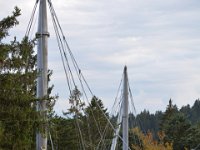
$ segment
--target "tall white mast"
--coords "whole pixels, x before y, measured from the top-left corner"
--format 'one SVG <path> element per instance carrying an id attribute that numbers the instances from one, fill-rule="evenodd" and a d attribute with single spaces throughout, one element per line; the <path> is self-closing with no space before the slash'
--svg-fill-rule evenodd
<path id="1" fill-rule="evenodd" d="M 124 70 L 124 76 L 123 91 L 123 103 L 122 110 L 123 108 L 122 123 L 122 128 L 123 144 L 123 150 L 128 150 L 129 145 L 128 138 L 129 137 L 128 134 L 128 127 L 129 129 L 128 124 L 128 103 L 129 105 L 128 100 L 128 81 L 127 68 L 125 65 Z"/>
<path id="2" fill-rule="evenodd" d="M 117 123 L 118 127 L 117 128 L 114 132 L 114 137 L 112 141 L 111 150 L 115 150 L 117 145 L 117 142 L 121 125 L 120 123 L 122 120 L 122 142 L 123 150 L 127 150 L 129 149 L 128 134 L 128 128 L 129 130 L 128 123 L 128 111 L 129 113 L 128 106 L 129 105 L 128 98 L 129 97 L 128 94 L 129 94 L 128 87 L 128 81 L 127 68 L 125 65 L 123 75 L 123 83 L 122 100 L 122 104 L 120 109 L 120 113 L 118 115 Z"/>
<path id="3" fill-rule="evenodd" d="M 46 0 L 39 0 L 39 13 L 38 32 L 36 33 L 37 41 L 37 46 L 38 44 L 37 51 L 37 69 L 38 73 L 37 82 L 37 98 L 40 99 L 37 103 L 37 111 L 39 111 L 41 116 L 41 120 L 45 122 L 45 124 L 42 124 L 42 126 L 44 133 L 42 133 L 39 131 L 37 132 L 36 137 L 36 150 L 47 150 L 47 108 L 46 103 L 47 103 L 46 99 L 48 86 L 48 78 L 47 80 L 48 72 L 48 63 L 47 65 L 48 59 L 48 43 L 48 38 L 49 36 L 47 24 L 47 4 Z"/>

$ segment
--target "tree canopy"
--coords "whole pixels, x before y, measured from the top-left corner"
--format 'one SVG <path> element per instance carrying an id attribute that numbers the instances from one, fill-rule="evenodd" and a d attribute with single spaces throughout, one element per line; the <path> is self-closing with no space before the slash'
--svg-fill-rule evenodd
<path id="1" fill-rule="evenodd" d="M 34 130 L 37 125 L 37 113 L 33 107 L 36 100 L 35 95 L 35 86 L 36 72 L 35 68 L 36 62 L 36 56 L 34 53 L 33 48 L 35 44 L 34 41 L 31 41 L 25 38 L 19 43 L 15 37 L 10 43 L 2 43 L 2 40 L 9 35 L 9 30 L 13 27 L 18 24 L 17 18 L 20 14 L 20 10 L 16 7 L 12 15 L 5 18 L 0 21 L 0 77 L 0 125 L 1 130 L 0 134 L 3 134 L 0 139 L 1 140 L 0 145 L 0 149 L 30 149 L 34 147 L 33 138 L 34 140 Z"/>

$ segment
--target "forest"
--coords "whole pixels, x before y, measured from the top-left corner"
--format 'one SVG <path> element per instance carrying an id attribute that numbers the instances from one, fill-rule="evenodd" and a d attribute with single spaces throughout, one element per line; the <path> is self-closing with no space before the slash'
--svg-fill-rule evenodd
<path id="1" fill-rule="evenodd" d="M 26 37 L 20 41 L 18 41 L 16 36 L 10 43 L 5 43 L 4 41 L 9 35 L 9 30 L 19 24 L 17 17 L 21 15 L 20 9 L 16 7 L 11 16 L 6 17 L 0 21 L 0 106 L 0 149 L 5 150 L 26 150 L 35 149 L 35 133 L 39 130 L 43 133 L 41 124 L 48 124 L 49 135 L 48 146 L 50 150 L 53 144 L 54 149 L 59 150 L 74 150 L 83 149 L 91 150 L 96 149 L 105 150 L 110 148 L 113 137 L 113 130 L 104 115 L 106 115 L 113 126 L 117 126 L 116 121 L 117 116 L 110 116 L 101 99 L 95 96 L 91 100 L 89 105 L 87 106 L 80 101 L 82 93 L 76 87 L 68 100 L 72 106 L 61 116 L 56 115 L 52 108 L 59 96 L 50 94 L 53 89 L 53 85 L 49 87 L 47 96 L 48 104 L 48 121 L 40 119 L 40 114 L 36 110 L 36 102 L 41 100 L 36 99 L 36 80 L 37 76 L 36 63 L 36 54 L 34 53 L 35 39 L 31 40 Z M 164 112 L 158 110 L 155 114 L 151 114 L 147 109 L 136 115 L 129 113 L 129 147 L 134 150 L 171 150 L 200 149 L 200 100 L 197 98 L 192 106 L 188 105 L 178 108 L 173 102 L 173 100 L 169 99 L 169 103 Z M 53 74 L 51 70 L 49 70 L 49 81 Z M 121 149 L 122 143 L 117 144 L 117 149 Z"/>

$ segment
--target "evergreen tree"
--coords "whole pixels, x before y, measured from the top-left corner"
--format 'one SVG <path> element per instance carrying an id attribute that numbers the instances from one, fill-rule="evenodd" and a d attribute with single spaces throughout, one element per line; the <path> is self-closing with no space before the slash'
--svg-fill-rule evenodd
<path id="1" fill-rule="evenodd" d="M 67 119 L 62 117 L 56 116 L 54 116 L 51 121 L 50 131 L 51 131 L 52 138 L 53 144 L 55 149 L 60 150 L 65 150 L 67 149 L 72 150 L 76 150 L 81 149 L 79 141 L 79 136 L 77 134 L 77 130 L 75 122 L 76 121 L 72 118 Z M 49 148 L 51 147 L 49 143 Z"/>
<path id="2" fill-rule="evenodd" d="M 71 128 L 73 131 L 74 136 L 69 137 L 66 141 L 72 140 L 71 141 L 71 145 L 70 143 L 68 144 L 73 146 L 72 142 L 73 143 L 77 143 L 76 145 L 80 147 L 76 149 L 84 149 L 92 150 L 97 148 L 100 149 L 104 149 L 109 147 L 111 143 L 111 139 L 112 135 L 108 122 L 105 116 L 109 117 L 108 112 L 107 114 L 107 109 L 105 109 L 103 104 L 101 100 L 94 96 L 91 101 L 89 105 L 85 109 L 85 104 L 83 103 L 81 99 L 82 95 L 80 91 L 75 87 L 70 96 L 69 101 L 71 105 L 67 112 L 64 113 L 64 115 L 72 117 L 66 121 L 73 123 L 73 127 L 65 127 L 67 128 Z M 64 134 L 68 134 L 67 132 Z M 67 145 L 66 148 L 68 148 Z"/>
<path id="3" fill-rule="evenodd" d="M 183 106 L 181 107 L 180 112 L 184 114 L 185 115 L 187 119 L 191 120 L 191 116 L 192 118 L 191 113 L 191 109 L 189 104 L 185 106 Z"/>
<path id="4" fill-rule="evenodd" d="M 107 113 L 107 109 L 105 109 L 103 104 L 101 100 L 94 96 L 91 101 L 90 105 L 85 109 L 85 115 L 83 119 L 84 125 L 84 129 L 87 129 L 85 133 L 84 133 L 86 141 L 88 141 L 87 144 L 87 148 L 92 150 L 93 149 L 98 147 L 100 149 L 105 149 L 109 147 L 110 147 L 111 142 L 113 134 L 111 131 L 111 128 L 106 118 L 105 117 L 109 118 L 109 114 Z"/>
<path id="5" fill-rule="evenodd" d="M 40 124 L 45 123 L 40 119 L 40 114 L 36 110 L 35 105 L 37 100 L 36 97 L 36 80 L 37 76 L 36 63 L 36 55 L 33 49 L 35 45 L 35 40 L 30 40 L 26 37 L 19 43 L 16 38 L 9 43 L 5 43 L 1 42 L 9 35 L 9 30 L 13 27 L 18 24 L 17 18 L 20 14 L 20 10 L 16 7 L 12 15 L 5 18 L 0 21 L 0 94 L 0 149 L 35 149 L 35 134 L 38 127 L 40 131 Z M 52 108 L 55 102 L 55 97 L 50 96 L 51 91 L 53 86 L 48 89 L 48 93 L 47 98 L 48 102 L 49 114 L 52 112 Z M 48 78 L 50 80 L 51 71 L 49 71 Z"/>
<path id="6" fill-rule="evenodd" d="M 81 99 L 82 95 L 82 94 L 76 86 L 75 88 L 71 93 L 69 100 L 69 102 L 71 105 L 67 112 L 64 113 L 65 116 L 69 116 L 68 115 L 73 119 L 69 119 L 68 122 L 69 124 L 69 122 L 73 123 L 73 127 L 69 127 L 67 128 L 72 128 L 74 132 L 74 136 L 70 137 L 69 138 L 68 140 L 72 141 L 70 145 L 69 144 L 66 148 L 70 147 L 71 144 L 75 143 L 78 143 L 75 145 L 79 146 L 79 149 L 83 149 L 85 146 L 85 144 L 83 134 L 82 132 L 83 128 L 82 129 L 83 124 L 82 120 L 83 116 L 84 106 L 85 106 L 84 101 L 83 103 Z M 68 134 L 67 132 L 66 134 Z"/>
<path id="7" fill-rule="evenodd" d="M 164 129 L 163 130 L 166 135 L 165 139 L 163 140 L 166 142 L 173 142 L 173 148 L 176 149 L 184 149 L 185 146 L 186 148 L 186 144 L 185 144 L 183 139 L 188 136 L 186 131 L 190 128 L 191 125 L 184 115 L 181 113 L 177 113 L 177 114 L 173 116 L 169 119 L 167 124 L 166 124 Z"/>
<path id="8" fill-rule="evenodd" d="M 17 42 L 16 37 L 10 44 L 5 44 L 1 41 L 9 35 L 9 29 L 18 24 L 17 18 L 20 14 L 20 10 L 16 7 L 12 15 L 7 17 L 0 21 L 0 93 L 0 141 L 0 149 L 33 149 L 35 146 L 33 141 L 35 137 L 34 130 L 37 125 L 37 113 L 34 108 L 35 96 L 35 86 L 36 72 L 35 67 L 36 61 L 36 57 L 33 50 L 34 45 L 35 45 L 33 41 L 29 41 L 26 37 L 21 42 Z"/>
<path id="9" fill-rule="evenodd" d="M 166 125 L 170 124 L 169 123 L 169 121 L 171 118 L 172 117 L 176 114 L 178 113 L 178 109 L 177 106 L 172 104 L 172 100 L 170 98 L 169 103 L 169 104 L 166 109 L 166 110 L 163 115 L 161 119 L 160 128 L 162 130 L 164 130 Z"/>
<path id="10" fill-rule="evenodd" d="M 190 119 L 192 123 L 198 123 L 196 122 L 200 121 L 200 114 L 199 116 L 200 112 L 200 100 L 198 99 L 197 99 L 191 109 L 191 112 Z"/>
<path id="11" fill-rule="evenodd" d="M 182 140 L 186 148 L 187 147 L 189 149 L 196 149 L 194 148 L 198 149 L 196 148 L 200 149 L 200 147 L 198 147 L 200 143 L 200 122 L 196 123 L 198 124 L 195 124 L 189 128 L 186 132 L 186 136 L 181 138 L 183 139 Z"/>
<path id="12" fill-rule="evenodd" d="M 69 111 L 63 114 L 65 115 L 69 115 L 67 114 L 73 115 L 73 117 L 78 119 L 81 115 L 82 117 L 82 113 L 84 109 L 85 103 L 81 101 L 81 98 L 82 94 L 78 89 L 76 86 L 75 88 L 72 92 L 69 99 L 69 102 L 71 106 L 70 107 L 68 110 Z"/>
<path id="13" fill-rule="evenodd" d="M 158 125 L 157 126 L 158 122 L 159 122 L 154 114 L 150 114 L 150 112 L 146 110 L 145 110 L 143 111 L 139 114 L 138 114 L 136 118 L 136 122 L 138 122 L 137 126 L 134 127 L 140 127 L 143 132 L 146 133 L 148 131 L 152 132 L 155 138 L 158 130 L 157 128 L 159 127 L 157 127 Z"/>

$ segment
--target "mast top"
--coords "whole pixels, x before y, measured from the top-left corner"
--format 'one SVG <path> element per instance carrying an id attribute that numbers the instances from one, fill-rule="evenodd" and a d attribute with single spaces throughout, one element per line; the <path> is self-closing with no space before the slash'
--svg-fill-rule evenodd
<path id="1" fill-rule="evenodd" d="M 127 72 L 127 66 L 125 64 L 124 69 L 124 73 Z"/>

